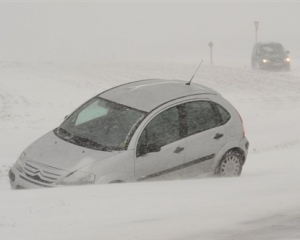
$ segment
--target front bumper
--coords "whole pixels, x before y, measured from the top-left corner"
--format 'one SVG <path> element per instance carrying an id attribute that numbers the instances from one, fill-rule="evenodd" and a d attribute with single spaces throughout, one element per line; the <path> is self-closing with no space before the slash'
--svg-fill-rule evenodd
<path id="1" fill-rule="evenodd" d="M 240 142 L 240 147 L 243 151 L 244 152 L 244 156 L 242 160 L 243 161 L 242 164 L 243 166 L 247 158 L 249 146 L 249 142 L 247 138 L 245 136 Z"/>
<path id="2" fill-rule="evenodd" d="M 35 182 L 30 180 L 26 178 L 26 176 L 24 172 L 20 172 L 14 165 L 10 170 L 9 172 L 9 176 L 10 180 L 11 189 L 33 189 L 49 187 L 55 187 L 56 185 L 57 184 L 50 186 L 52 185 L 46 185 Z"/>
<path id="3" fill-rule="evenodd" d="M 290 67 L 290 62 L 282 61 L 271 61 L 264 63 L 265 62 L 261 62 L 260 66 L 262 67 L 260 68 L 269 69 L 285 69 Z"/>

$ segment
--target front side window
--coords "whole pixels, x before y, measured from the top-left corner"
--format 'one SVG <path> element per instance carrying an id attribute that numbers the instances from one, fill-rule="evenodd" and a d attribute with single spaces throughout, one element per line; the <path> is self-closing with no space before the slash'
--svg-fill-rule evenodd
<path id="1" fill-rule="evenodd" d="M 211 105 L 209 102 L 205 101 L 194 101 L 196 102 L 191 102 L 186 104 L 185 107 L 187 120 L 187 124 L 188 130 L 187 128 L 188 135 L 194 134 L 200 132 L 216 127 L 215 115 Z"/>
<path id="2" fill-rule="evenodd" d="M 173 107 L 163 112 L 157 116 L 149 123 L 144 131 L 146 131 L 147 144 L 149 144 L 156 143 L 159 147 L 166 145 L 179 139 L 180 139 L 179 122 L 179 116 L 177 107 Z"/>
<path id="3" fill-rule="evenodd" d="M 57 131 L 57 135 L 62 138 L 86 147 L 103 150 L 123 150 L 128 140 L 128 136 L 131 135 L 134 130 L 144 117 L 146 113 L 135 109 L 112 102 L 99 97 L 95 97 L 75 111 L 71 116 L 66 119 Z"/>
<path id="4" fill-rule="evenodd" d="M 139 139 L 137 147 L 138 151 L 137 152 L 137 156 L 140 156 L 139 151 L 141 148 L 149 146 L 154 144 L 158 147 L 161 147 L 178 140 L 181 138 L 180 129 L 178 107 L 173 107 L 161 113 L 151 120 L 143 131 Z"/>

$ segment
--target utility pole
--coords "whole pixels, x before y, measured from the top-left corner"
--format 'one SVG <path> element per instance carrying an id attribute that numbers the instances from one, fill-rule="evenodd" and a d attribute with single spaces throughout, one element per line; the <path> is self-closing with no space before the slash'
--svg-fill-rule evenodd
<path id="1" fill-rule="evenodd" d="M 210 61 L 211 59 L 210 63 L 211 61 L 211 67 L 213 64 L 213 60 L 212 49 L 214 45 L 214 44 L 211 40 L 208 45 L 210 48 Z"/>
<path id="2" fill-rule="evenodd" d="M 255 29 L 255 43 L 257 43 L 257 33 L 258 31 L 259 21 L 254 21 Z"/>

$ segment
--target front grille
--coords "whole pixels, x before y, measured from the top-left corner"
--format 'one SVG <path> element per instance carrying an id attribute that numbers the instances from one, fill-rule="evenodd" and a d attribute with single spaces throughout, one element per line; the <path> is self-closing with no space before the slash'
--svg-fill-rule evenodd
<path id="1" fill-rule="evenodd" d="M 281 63 L 283 61 L 280 59 L 270 59 L 270 62 L 275 63 Z"/>
<path id="2" fill-rule="evenodd" d="M 49 184 L 53 183 L 50 181 L 46 181 L 42 179 L 39 175 L 34 175 L 32 176 L 26 173 L 26 175 L 28 178 L 44 183 Z"/>
<path id="3" fill-rule="evenodd" d="M 33 161 L 30 160 L 25 162 L 24 167 L 25 176 L 27 180 L 30 180 L 35 183 L 40 183 L 44 184 L 51 185 L 58 182 L 60 179 L 68 174 L 68 172 L 63 170 L 58 169 Z"/>

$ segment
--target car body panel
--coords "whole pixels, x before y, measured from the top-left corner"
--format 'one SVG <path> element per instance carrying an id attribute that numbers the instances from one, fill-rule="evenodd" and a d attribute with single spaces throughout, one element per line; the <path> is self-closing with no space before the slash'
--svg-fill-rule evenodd
<path id="1" fill-rule="evenodd" d="M 117 151 L 112 152 L 96 150 L 91 149 L 79 146 L 69 142 L 63 140 L 59 138 L 52 131 L 41 137 L 37 142 L 33 143 L 30 149 L 26 155 L 26 157 L 32 160 L 37 161 L 42 164 L 46 165 L 51 166 L 58 169 L 65 170 L 72 172 L 96 161 L 98 161 L 117 154 Z"/>
<path id="2" fill-rule="evenodd" d="M 185 159 L 186 164 L 190 163 L 191 165 L 183 169 L 183 178 L 192 178 L 205 173 L 209 172 L 215 157 L 222 147 L 226 142 L 226 131 L 224 126 L 218 126 L 218 127 L 206 130 L 206 131 L 195 134 L 186 138 L 187 151 Z M 222 137 L 218 139 L 213 139 L 218 134 L 222 134 Z"/>
<path id="3" fill-rule="evenodd" d="M 248 143 L 248 139 L 246 137 L 238 141 L 231 141 L 226 143 L 220 150 L 216 156 L 211 166 L 211 172 L 213 173 L 220 162 L 220 161 L 226 152 L 231 149 L 238 149 L 242 150 L 243 153 L 245 158 L 245 161 L 248 153 L 248 149 L 246 148 L 246 144 Z"/>
<path id="4" fill-rule="evenodd" d="M 125 105 L 134 108 L 144 111 L 149 112 L 158 106 L 172 100 L 195 94 L 203 94 L 212 93 L 216 94 L 216 92 L 211 89 L 199 84 L 185 85 L 186 82 L 178 80 L 146 80 L 142 81 L 139 81 L 127 84 L 124 86 L 117 87 L 103 93 L 99 95 L 105 99 Z"/>
<path id="5" fill-rule="evenodd" d="M 163 146 L 159 152 L 154 152 L 148 153 L 142 156 L 137 157 L 135 161 L 135 179 L 138 181 L 164 180 L 181 179 L 182 177 L 182 169 L 178 166 L 181 166 L 184 162 L 186 151 L 185 139 L 181 139 L 167 145 Z M 177 148 L 181 148 L 183 150 L 178 153 L 175 153 Z"/>
<path id="6" fill-rule="evenodd" d="M 81 171 L 93 173 L 96 177 L 95 183 L 110 183 L 116 181 L 126 182 L 130 182 L 134 181 L 134 163 L 135 165 L 134 159 L 135 151 L 131 150 L 125 150 L 119 152 L 111 157 L 93 163 L 79 170 Z"/>

